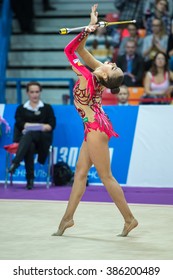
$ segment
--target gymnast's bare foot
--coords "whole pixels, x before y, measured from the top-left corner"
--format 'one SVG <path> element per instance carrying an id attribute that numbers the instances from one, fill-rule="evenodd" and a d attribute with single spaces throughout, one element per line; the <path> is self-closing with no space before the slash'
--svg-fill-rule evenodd
<path id="1" fill-rule="evenodd" d="M 127 223 L 125 223 L 122 233 L 117 236 L 126 237 L 129 233 L 130 231 L 134 229 L 134 228 L 138 226 L 138 222 L 134 217 L 131 222 Z"/>
<path id="2" fill-rule="evenodd" d="M 74 224 L 74 222 L 72 218 L 71 220 L 67 221 L 66 222 L 62 220 L 59 227 L 58 231 L 52 234 L 52 236 L 62 236 L 64 232 L 67 228 L 72 227 Z"/>

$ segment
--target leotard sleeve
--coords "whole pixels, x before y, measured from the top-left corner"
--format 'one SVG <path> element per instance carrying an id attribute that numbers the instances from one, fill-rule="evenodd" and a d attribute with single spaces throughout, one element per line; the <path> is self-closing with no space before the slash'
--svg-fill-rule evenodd
<path id="1" fill-rule="evenodd" d="M 83 31 L 75 37 L 65 48 L 64 51 L 71 65 L 77 69 L 86 79 L 88 81 L 86 89 L 89 94 L 90 94 L 90 98 L 92 97 L 95 91 L 93 75 L 92 74 L 80 61 L 78 57 L 75 52 L 77 48 L 80 44 L 83 39 L 88 35 L 88 33 L 87 31 Z"/>

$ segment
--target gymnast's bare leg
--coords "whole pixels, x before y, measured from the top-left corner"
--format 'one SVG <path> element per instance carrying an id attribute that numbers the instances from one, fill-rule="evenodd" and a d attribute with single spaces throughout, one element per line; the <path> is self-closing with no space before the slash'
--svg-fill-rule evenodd
<path id="1" fill-rule="evenodd" d="M 123 230 L 120 236 L 127 236 L 130 231 L 138 225 L 137 221 L 134 217 L 125 199 L 124 194 L 120 186 L 116 180 L 112 175 L 110 167 L 110 160 L 108 144 L 108 138 L 106 134 L 99 131 L 92 130 L 87 136 L 87 141 L 83 143 L 77 165 L 76 171 L 75 178 L 67 208 L 59 226 L 58 231 L 54 235 L 62 235 L 66 228 L 73 226 L 74 223 L 73 218 L 76 209 L 81 199 L 86 187 L 86 183 L 88 171 L 93 162 L 96 168 L 101 180 L 106 188 L 110 196 L 118 208 L 121 213 L 123 217 L 125 222 Z"/>
<path id="2" fill-rule="evenodd" d="M 92 164 L 92 163 L 89 156 L 87 145 L 88 144 L 84 141 L 81 147 L 79 156 L 78 161 L 76 167 L 75 175 L 71 193 L 70 196 L 66 211 L 61 221 L 57 232 L 52 235 L 57 236 L 55 235 L 59 236 L 63 234 L 66 228 L 70 227 L 74 225 L 73 216 L 78 205 L 85 191 L 86 187 L 87 178 L 88 172 Z"/>
<path id="3" fill-rule="evenodd" d="M 106 134 L 99 131 L 91 131 L 87 136 L 87 145 L 90 158 L 97 170 L 99 176 L 102 182 L 106 188 L 110 196 L 118 208 L 121 213 L 123 217 L 125 222 L 123 230 L 120 236 L 127 236 L 130 231 L 138 225 L 137 221 L 134 217 L 127 203 L 122 189 L 119 184 L 113 176 L 111 171 L 110 162 L 110 157 L 109 153 L 108 140 L 109 140 Z"/>

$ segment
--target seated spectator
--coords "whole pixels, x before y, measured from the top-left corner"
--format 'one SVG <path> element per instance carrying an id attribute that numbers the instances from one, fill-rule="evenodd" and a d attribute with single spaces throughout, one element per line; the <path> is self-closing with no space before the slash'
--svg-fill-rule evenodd
<path id="1" fill-rule="evenodd" d="M 91 34 L 88 38 L 87 43 L 86 41 L 86 46 L 89 51 L 95 58 L 99 60 L 103 63 L 106 61 L 111 61 L 112 59 L 114 47 L 113 49 L 113 41 L 111 36 L 107 35 L 106 30 L 106 28 L 103 28 L 101 27 L 96 30 L 95 34 Z"/>
<path id="2" fill-rule="evenodd" d="M 146 76 L 144 82 L 145 95 L 142 97 L 143 101 L 141 104 L 167 104 L 171 103 L 166 99 L 170 98 L 171 94 L 173 90 L 173 86 L 171 86 L 171 82 L 173 82 L 173 72 L 170 72 L 168 66 L 168 60 L 166 54 L 161 52 L 158 52 L 153 60 L 152 66 L 150 70 L 146 74 Z"/>
<path id="3" fill-rule="evenodd" d="M 148 12 L 145 16 L 144 23 L 145 21 L 145 27 L 147 35 L 152 34 L 153 30 L 152 29 L 152 22 L 154 18 L 157 19 L 155 18 L 162 20 L 163 24 L 165 30 L 168 35 L 171 33 L 171 18 L 168 14 L 168 1 L 166 0 L 156 0 L 155 4 L 155 8 L 153 12 Z"/>
<path id="4" fill-rule="evenodd" d="M 117 66 L 121 68 L 124 73 L 124 79 L 123 84 L 126 84 L 124 85 L 132 87 L 135 86 L 142 86 L 143 81 L 144 67 L 144 62 L 143 57 L 136 53 L 136 41 L 132 39 L 130 39 L 126 42 L 125 53 L 126 54 L 117 57 L 117 61 L 116 62 Z"/>
<path id="5" fill-rule="evenodd" d="M 128 23 L 127 29 L 129 33 L 129 36 L 123 38 L 120 44 L 119 48 L 118 55 L 122 55 L 125 54 L 125 49 L 126 43 L 129 39 L 130 38 L 134 39 L 136 41 L 137 49 L 136 48 L 137 53 L 141 55 L 142 50 L 143 38 L 141 38 L 139 37 L 137 28 L 135 24 L 134 23 L 130 23 L 129 25 Z"/>
<path id="6" fill-rule="evenodd" d="M 152 22 L 152 26 L 153 34 L 148 35 L 144 38 L 143 43 L 142 53 L 144 57 L 145 61 L 145 71 L 147 71 L 150 69 L 152 62 L 152 61 L 155 56 L 157 52 L 162 52 L 166 53 L 168 41 L 168 36 L 165 32 L 164 30 L 163 23 L 160 19 L 153 19 Z"/>
<path id="7" fill-rule="evenodd" d="M 154 14 L 156 2 L 156 0 L 147 0 L 145 1 L 144 10 L 144 15 L 145 19 L 147 17 L 149 16 L 147 15 Z M 170 18 L 173 18 L 173 2 L 172 0 L 168 0 L 168 8 L 167 12 Z"/>
<path id="8" fill-rule="evenodd" d="M 128 101 L 129 97 L 129 91 L 127 86 L 123 85 L 121 87 L 120 85 L 120 90 L 117 95 L 117 99 L 118 101 L 117 105 L 121 106 L 125 106 L 129 105 Z"/>
<path id="9" fill-rule="evenodd" d="M 123 0 L 119 1 L 120 0 L 114 0 L 114 3 L 115 7 L 119 12 L 119 20 L 122 21 L 131 20 L 135 19 L 137 23 L 137 28 L 143 28 L 143 19 L 142 17 L 144 9 L 145 0 L 130 0 L 132 1 L 127 0 Z"/>
<path id="10" fill-rule="evenodd" d="M 167 54 L 169 58 L 169 66 L 171 71 L 173 71 L 173 22 L 172 24 L 172 31 L 170 35 L 169 34 L 168 43 L 167 50 Z"/>
<path id="11" fill-rule="evenodd" d="M 31 82 L 26 86 L 27 94 L 29 99 L 26 103 L 18 106 L 15 114 L 15 118 L 14 137 L 13 142 L 19 143 L 18 149 L 16 155 L 12 161 L 12 164 L 9 169 L 9 172 L 12 173 L 17 169 L 23 159 L 24 160 L 26 172 L 27 188 L 30 189 L 33 187 L 34 177 L 34 155 L 37 151 L 38 155 L 38 163 L 44 164 L 48 155 L 49 148 L 52 142 L 53 132 L 56 122 L 54 114 L 52 107 L 48 104 L 42 102 L 40 98 L 42 88 L 40 84 L 36 82 Z"/>

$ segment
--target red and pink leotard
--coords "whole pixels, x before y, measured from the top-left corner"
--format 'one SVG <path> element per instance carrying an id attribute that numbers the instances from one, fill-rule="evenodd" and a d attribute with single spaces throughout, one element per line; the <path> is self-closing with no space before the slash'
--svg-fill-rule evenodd
<path id="1" fill-rule="evenodd" d="M 66 47 L 64 51 L 71 65 L 79 71 L 86 79 L 88 81 L 86 89 L 81 90 L 79 87 L 79 79 L 75 84 L 73 92 L 74 98 L 74 104 L 83 121 L 84 125 L 85 135 L 85 141 L 88 133 L 92 130 L 99 130 L 106 133 L 109 138 L 113 136 L 118 137 L 118 134 L 114 131 L 111 123 L 108 117 L 105 113 L 102 108 L 102 94 L 103 88 L 98 81 L 94 75 L 79 61 L 79 59 L 75 53 L 75 51 L 81 42 L 88 34 L 86 31 L 83 31 L 73 39 Z"/>

